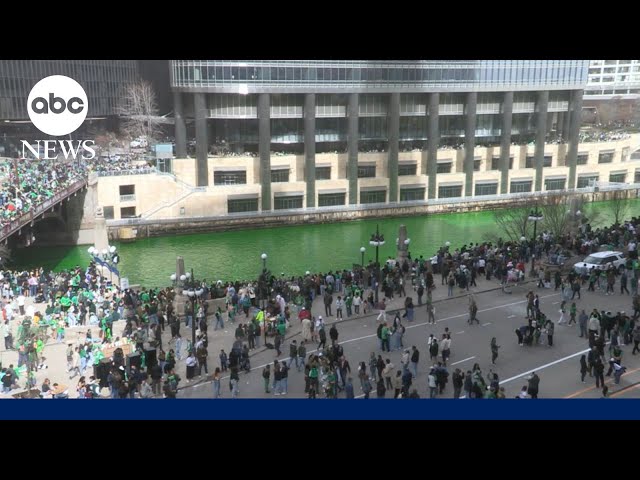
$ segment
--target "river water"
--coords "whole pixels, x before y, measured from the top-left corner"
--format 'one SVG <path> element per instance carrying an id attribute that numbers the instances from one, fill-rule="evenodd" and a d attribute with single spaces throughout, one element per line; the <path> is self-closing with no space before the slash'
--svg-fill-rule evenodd
<path id="1" fill-rule="evenodd" d="M 485 240 L 488 235 L 496 234 L 493 212 L 468 213 L 427 215 L 377 220 L 364 220 L 322 225 L 308 225 L 142 239 L 132 243 L 117 244 L 121 257 L 120 269 L 123 277 L 127 277 L 131 283 L 147 286 L 163 286 L 170 283 L 169 276 L 175 269 L 176 255 L 183 255 L 186 269 L 194 268 L 195 277 L 209 280 L 244 279 L 256 278 L 262 266 L 261 253 L 268 253 L 267 266 L 274 275 L 303 274 L 306 270 L 317 271 L 350 267 L 361 262 L 360 246 L 366 247 L 365 262 L 375 259 L 375 248 L 369 245 L 369 240 L 377 225 L 385 236 L 386 244 L 379 249 L 380 260 L 396 254 L 395 242 L 400 224 L 405 224 L 411 241 L 409 250 L 414 258 L 420 255 L 430 256 L 448 240 L 454 248 L 467 243 Z M 32 247 L 20 250 L 14 256 L 14 263 L 21 268 L 43 266 L 48 269 L 58 270 L 86 264 L 89 258 L 86 246 L 64 247 L 38 247 L 37 243 Z M 607 201 L 587 205 L 585 214 L 590 217 L 594 211 L 600 212 L 594 226 L 610 225 L 611 221 L 607 213 Z M 640 199 L 631 201 L 627 217 L 640 215 Z"/>

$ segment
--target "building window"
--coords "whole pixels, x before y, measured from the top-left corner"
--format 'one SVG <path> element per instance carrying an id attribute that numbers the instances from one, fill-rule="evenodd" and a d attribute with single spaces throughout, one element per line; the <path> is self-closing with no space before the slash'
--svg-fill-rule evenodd
<path id="1" fill-rule="evenodd" d="M 514 158 L 512 155 L 509 159 L 509 167 L 507 167 L 511 170 L 512 168 L 513 170 Z"/>
<path id="2" fill-rule="evenodd" d="M 462 196 L 462 185 L 455 186 L 438 186 L 438 198 L 457 198 Z"/>
<path id="3" fill-rule="evenodd" d="M 552 190 L 564 190 L 565 188 L 566 178 L 561 178 L 563 179 L 545 179 L 545 190 L 549 191 Z"/>
<path id="4" fill-rule="evenodd" d="M 135 201 L 135 185 L 119 185 L 120 202 L 132 201 Z"/>
<path id="5" fill-rule="evenodd" d="M 156 164 L 158 171 L 162 172 L 163 173 L 171 173 L 172 171 L 172 159 L 170 158 L 161 158 L 157 159 Z"/>
<path id="6" fill-rule="evenodd" d="M 426 189 L 419 187 L 417 188 L 404 188 L 400 190 L 400 202 L 407 201 L 416 201 L 425 199 L 425 193 Z"/>
<path id="7" fill-rule="evenodd" d="M 360 204 L 382 203 L 386 203 L 386 190 L 364 191 L 360 190 Z"/>
<path id="8" fill-rule="evenodd" d="M 526 156 L 525 164 L 525 168 L 534 168 L 534 156 Z"/>
<path id="9" fill-rule="evenodd" d="M 303 196 L 301 195 L 299 196 L 287 196 L 275 197 L 274 202 L 274 209 L 277 210 L 294 209 L 298 209 L 302 208 L 303 204 Z"/>
<path id="10" fill-rule="evenodd" d="M 474 160 L 473 170 L 476 171 L 480 171 L 482 160 Z"/>
<path id="11" fill-rule="evenodd" d="M 492 195 L 496 195 L 497 193 L 497 187 L 498 187 L 497 183 L 492 183 L 488 184 L 476 184 L 475 187 L 475 196 Z"/>
<path id="12" fill-rule="evenodd" d="M 451 173 L 452 167 L 452 162 L 440 162 L 442 163 L 437 163 L 437 173 Z"/>
<path id="13" fill-rule="evenodd" d="M 326 194 L 318 194 L 318 206 L 320 207 L 345 205 L 345 201 L 346 193 L 328 193 Z"/>
<path id="14" fill-rule="evenodd" d="M 582 154 L 578 154 L 577 157 L 577 165 L 586 165 L 588 162 L 589 155 L 588 153 L 584 153 Z"/>
<path id="15" fill-rule="evenodd" d="M 246 169 L 241 171 L 214 171 L 214 185 L 225 185 L 246 184 Z"/>
<path id="16" fill-rule="evenodd" d="M 254 198 L 250 199 L 230 199 L 227 201 L 228 207 L 228 213 L 254 212 L 258 212 L 258 198 Z"/>
<path id="17" fill-rule="evenodd" d="M 577 180 L 577 188 L 584 188 L 592 186 L 591 183 L 592 181 L 596 181 L 600 180 L 598 175 L 593 175 L 591 176 L 579 176 Z"/>
<path id="18" fill-rule="evenodd" d="M 358 165 L 358 178 L 375 178 L 376 176 L 376 166 L 374 165 Z"/>
<path id="19" fill-rule="evenodd" d="M 635 172 L 634 179 L 634 183 L 640 183 L 640 170 L 636 170 Z"/>
<path id="20" fill-rule="evenodd" d="M 417 164 L 399 164 L 398 167 L 398 175 L 401 176 L 407 176 L 416 175 L 417 173 Z"/>
<path id="21" fill-rule="evenodd" d="M 602 152 L 599 154 L 598 163 L 600 164 L 611 163 L 613 162 L 614 152 Z"/>
<path id="22" fill-rule="evenodd" d="M 552 156 L 544 156 L 543 163 L 543 167 L 552 167 Z"/>
<path id="23" fill-rule="evenodd" d="M 510 193 L 526 193 L 532 191 L 532 180 L 526 181 L 510 181 Z"/>
<path id="24" fill-rule="evenodd" d="M 107 220 L 109 220 L 114 219 L 114 207 L 112 206 L 104 206 L 103 209 L 104 218 Z"/>
<path id="25" fill-rule="evenodd" d="M 491 161 L 491 170 L 499 170 L 499 162 L 500 158 L 498 157 L 493 157 Z"/>
<path id="26" fill-rule="evenodd" d="M 136 218 L 136 207 L 124 207 L 120 209 L 120 216 L 122 219 L 131 218 Z"/>
<path id="27" fill-rule="evenodd" d="M 624 173 L 611 173 L 609 176 L 609 182 L 616 183 L 626 183 L 626 172 Z"/>
<path id="28" fill-rule="evenodd" d="M 331 178 L 331 168 L 332 167 L 329 166 L 325 167 L 316 167 L 315 171 L 316 175 L 316 180 L 330 180 Z"/>
<path id="29" fill-rule="evenodd" d="M 275 170 L 271 170 L 271 181 L 272 183 L 276 183 L 289 182 L 289 178 L 290 170 L 288 169 L 277 169 Z"/>

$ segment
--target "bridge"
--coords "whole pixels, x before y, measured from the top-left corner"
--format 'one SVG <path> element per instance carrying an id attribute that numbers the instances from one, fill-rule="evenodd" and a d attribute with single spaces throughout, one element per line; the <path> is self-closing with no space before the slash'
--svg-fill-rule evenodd
<path id="1" fill-rule="evenodd" d="M 33 226 L 36 221 L 42 219 L 46 213 L 55 207 L 85 188 L 88 186 L 88 180 L 85 178 L 76 181 L 43 202 L 32 207 L 30 211 L 24 213 L 10 222 L 0 229 L 0 242 L 6 243 L 7 239 L 27 225 Z"/>

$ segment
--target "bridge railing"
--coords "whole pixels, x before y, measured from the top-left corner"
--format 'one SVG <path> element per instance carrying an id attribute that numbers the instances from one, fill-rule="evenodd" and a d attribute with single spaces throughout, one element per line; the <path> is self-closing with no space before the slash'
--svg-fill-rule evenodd
<path id="1" fill-rule="evenodd" d="M 44 201 L 32 207 L 29 211 L 24 213 L 3 226 L 0 230 L 0 241 L 4 241 L 8 237 L 23 227 L 27 224 L 32 222 L 48 210 L 69 196 L 82 189 L 87 185 L 87 179 L 80 179 L 63 189 Z"/>

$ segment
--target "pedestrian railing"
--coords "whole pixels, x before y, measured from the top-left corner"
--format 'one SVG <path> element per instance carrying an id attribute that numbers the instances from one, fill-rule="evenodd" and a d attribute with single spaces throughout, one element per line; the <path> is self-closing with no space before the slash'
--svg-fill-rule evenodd
<path id="1" fill-rule="evenodd" d="M 43 202 L 32 207 L 29 211 L 22 214 L 0 229 L 0 241 L 3 241 L 26 225 L 32 223 L 48 210 L 70 196 L 81 190 L 87 186 L 87 179 L 84 178 L 76 181 Z"/>

